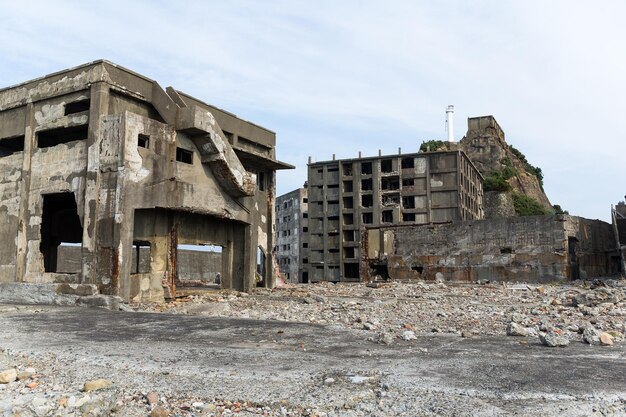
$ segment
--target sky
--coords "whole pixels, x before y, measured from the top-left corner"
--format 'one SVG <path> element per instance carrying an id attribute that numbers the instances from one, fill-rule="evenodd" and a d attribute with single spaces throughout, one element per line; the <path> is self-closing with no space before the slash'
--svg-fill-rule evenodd
<path id="1" fill-rule="evenodd" d="M 445 139 L 445 108 L 450 104 L 455 106 L 455 139 L 459 141 L 467 130 L 467 117 L 493 115 L 505 132 L 507 141 L 523 152 L 530 163 L 543 169 L 545 190 L 551 201 L 576 215 L 610 221 L 610 206 L 625 198 L 626 124 L 624 115 L 626 92 L 626 1 L 591 2 L 574 0 L 410 1 L 272 1 L 115 1 L 30 1 L 0 0 L 0 88 L 98 59 L 106 59 L 228 111 L 277 133 L 277 158 L 298 168 L 277 174 L 277 194 L 283 194 L 304 185 L 308 156 L 314 161 L 362 156 L 417 151 L 423 140 Z"/>

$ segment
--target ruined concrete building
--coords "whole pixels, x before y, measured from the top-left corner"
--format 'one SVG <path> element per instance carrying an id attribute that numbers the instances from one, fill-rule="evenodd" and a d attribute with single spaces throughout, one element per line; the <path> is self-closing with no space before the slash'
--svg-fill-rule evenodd
<path id="1" fill-rule="evenodd" d="M 626 275 L 626 203 L 623 200 L 611 209 L 613 229 L 615 236 L 615 242 L 619 255 L 622 274 Z"/>
<path id="2" fill-rule="evenodd" d="M 438 223 L 483 218 L 483 205 L 482 176 L 463 151 L 445 151 L 440 152 L 414 153 L 308 163 L 309 208 L 308 281 L 357 281 L 361 279 L 359 267 L 361 252 L 361 233 L 367 228 L 385 225 L 408 225 Z"/>
<path id="3" fill-rule="evenodd" d="M 0 282 L 65 282 L 97 284 L 103 293 L 119 295 L 127 300 L 157 300 L 174 296 L 177 287 L 184 284 L 179 278 L 179 249 L 200 248 L 203 244 L 219 254 L 220 282 L 223 287 L 248 290 L 257 284 L 272 287 L 274 280 L 270 251 L 273 246 L 275 171 L 291 167 L 275 159 L 275 133 L 169 87 L 165 90 L 154 81 L 106 61 L 98 61 L 0 90 L 0 237 Z M 59 251 L 65 247 L 80 247 L 80 262 L 75 273 L 59 273 Z"/>
<path id="4" fill-rule="evenodd" d="M 533 216 L 464 221 L 437 225 L 407 226 L 383 226 L 368 228 L 363 239 L 365 249 L 360 271 L 364 280 L 372 280 L 377 277 L 395 279 L 417 279 L 463 281 L 489 280 L 534 282 L 588 278 L 613 275 L 619 273 L 619 257 L 615 248 L 612 226 L 606 222 L 565 215 Z"/>
<path id="5" fill-rule="evenodd" d="M 279 269 L 285 280 L 292 283 L 308 283 L 308 271 L 307 267 L 308 257 L 308 189 L 305 182 L 305 186 L 276 198 L 276 239 L 275 254 Z"/>

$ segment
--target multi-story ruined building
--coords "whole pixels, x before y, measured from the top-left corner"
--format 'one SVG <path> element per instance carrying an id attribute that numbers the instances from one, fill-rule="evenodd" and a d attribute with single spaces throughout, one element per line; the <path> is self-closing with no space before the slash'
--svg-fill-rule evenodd
<path id="1" fill-rule="evenodd" d="M 308 282 L 308 271 L 306 262 L 308 262 L 308 188 L 305 186 L 276 198 L 276 239 L 275 254 L 280 271 L 287 282 L 298 283 Z"/>
<path id="2" fill-rule="evenodd" d="M 365 228 L 386 225 L 408 225 L 450 222 L 460 220 L 479 219 L 483 217 L 482 194 L 482 176 L 462 150 L 391 155 L 309 163 L 308 168 L 309 202 L 309 246 L 308 251 L 309 281 L 351 281 L 360 279 L 359 264 L 361 249 L 361 234 Z"/>
<path id="3" fill-rule="evenodd" d="M 220 282 L 223 287 L 247 290 L 256 285 L 273 286 L 272 261 L 268 251 L 273 247 L 275 170 L 291 167 L 275 159 L 275 133 L 169 87 L 165 89 L 150 79 L 106 61 L 97 61 L 0 90 L 0 239 L 0 281 L 41 283 L 64 282 L 96 284 L 103 293 L 119 295 L 126 299 L 158 300 L 174 294 L 178 284 L 179 245 L 207 245 L 220 248 Z M 75 273 L 61 273 L 57 270 L 59 247 L 80 246 L 80 264 Z M 138 262 L 147 247 L 150 262 Z"/>

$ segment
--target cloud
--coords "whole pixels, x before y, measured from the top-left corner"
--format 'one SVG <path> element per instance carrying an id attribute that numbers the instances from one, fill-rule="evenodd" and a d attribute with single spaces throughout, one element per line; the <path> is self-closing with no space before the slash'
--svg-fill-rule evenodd
<path id="1" fill-rule="evenodd" d="M 608 219 L 608 207 L 625 193 L 613 178 L 623 177 L 626 127 L 621 120 L 621 109 L 626 90 L 624 44 L 626 29 L 622 22 L 626 5 L 614 0 L 592 5 L 583 1 L 481 1 L 469 3 L 449 1 L 334 2 L 277 1 L 181 2 L 112 0 L 105 2 L 0 2 L 0 84 L 9 85 L 98 58 L 106 58 L 267 127 L 278 132 L 278 157 L 299 166 L 295 172 L 279 174 L 278 192 L 286 192 L 301 185 L 305 179 L 307 155 L 317 160 L 355 156 L 359 150 L 366 154 L 416 150 L 423 139 L 444 138 L 444 106 L 455 104 L 458 139 L 462 134 L 466 117 L 493 114 L 506 132 L 508 140 L 525 153 L 530 162 L 543 168 L 548 196 L 572 213 Z"/>

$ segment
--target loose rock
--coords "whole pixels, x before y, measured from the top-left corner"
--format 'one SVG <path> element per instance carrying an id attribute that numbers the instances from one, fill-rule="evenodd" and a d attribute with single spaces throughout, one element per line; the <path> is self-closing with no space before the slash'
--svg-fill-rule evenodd
<path id="1" fill-rule="evenodd" d="M 8 369 L 1 372 L 0 373 L 0 384 L 7 384 L 13 382 L 17 379 L 17 370 L 15 369 Z"/>
<path id="2" fill-rule="evenodd" d="M 98 379 L 90 381 L 89 381 L 84 384 L 83 391 L 86 392 L 94 391 L 106 388 L 112 385 L 112 381 L 105 379 Z"/>

